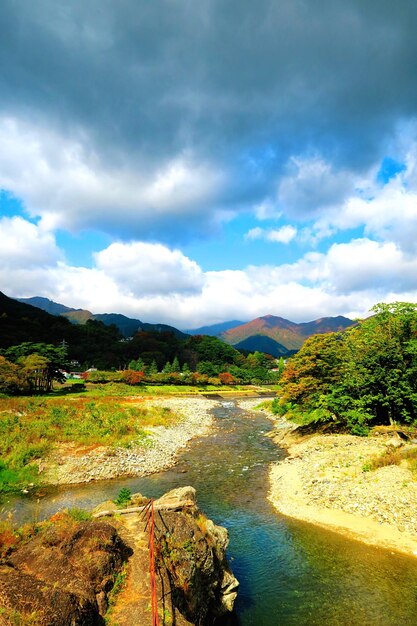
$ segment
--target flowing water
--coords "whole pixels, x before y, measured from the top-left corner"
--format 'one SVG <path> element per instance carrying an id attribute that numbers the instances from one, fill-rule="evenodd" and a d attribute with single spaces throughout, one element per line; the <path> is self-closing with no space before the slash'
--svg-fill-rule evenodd
<path id="1" fill-rule="evenodd" d="M 268 501 L 268 465 L 282 454 L 265 434 L 271 427 L 271 422 L 264 417 L 243 412 L 232 402 L 225 402 L 214 410 L 216 428 L 213 435 L 196 440 L 183 455 L 175 468 L 149 477 L 117 480 L 48 490 L 47 495 L 38 500 L 29 497 L 11 500 L 6 508 L 15 510 L 16 520 L 41 519 L 53 513 L 59 508 L 77 506 L 89 508 L 107 499 L 115 497 L 122 486 L 155 498 L 171 488 L 190 484 L 196 488 L 200 508 L 217 523 L 228 528 L 230 536 L 229 556 L 234 573 L 241 583 L 233 623 L 240 626 L 417 626 L 417 559 L 362 544 L 308 524 L 294 521 L 277 514 Z"/>

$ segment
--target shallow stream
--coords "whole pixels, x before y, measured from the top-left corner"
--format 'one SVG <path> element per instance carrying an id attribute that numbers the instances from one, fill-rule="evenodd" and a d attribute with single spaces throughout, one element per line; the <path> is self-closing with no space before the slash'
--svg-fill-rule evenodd
<path id="1" fill-rule="evenodd" d="M 189 450 L 185 451 L 175 468 L 149 477 L 117 480 L 77 486 L 50 489 L 42 499 L 27 497 L 11 500 L 6 509 L 15 511 L 17 521 L 46 518 L 60 508 L 75 506 L 89 508 L 109 498 L 114 498 L 122 486 L 155 498 L 173 487 L 191 485 L 196 487 L 199 507 L 217 523 L 228 528 L 230 536 L 229 556 L 234 573 L 241 583 L 236 608 L 235 624 L 241 626 L 417 626 L 417 559 L 359 543 L 309 524 L 294 521 L 277 514 L 268 501 L 268 465 L 282 454 L 265 433 L 271 429 L 271 422 L 262 415 L 255 416 L 240 409 L 232 402 L 224 402 L 213 410 L 217 424 L 212 435 L 195 440 Z"/>

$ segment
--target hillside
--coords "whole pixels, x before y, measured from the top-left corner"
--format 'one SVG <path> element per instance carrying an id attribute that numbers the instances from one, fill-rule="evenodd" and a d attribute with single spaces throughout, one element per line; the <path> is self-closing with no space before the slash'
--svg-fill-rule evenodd
<path id="1" fill-rule="evenodd" d="M 245 322 L 236 320 L 227 321 L 215 324 L 204 326 L 198 328 L 190 329 L 185 330 L 184 332 L 191 335 L 200 335 L 219 336 L 223 333 L 238 326 L 245 324 Z"/>
<path id="2" fill-rule="evenodd" d="M 235 349 L 251 352 L 259 351 L 273 356 L 277 358 L 283 356 L 287 356 L 289 352 L 287 348 L 271 338 L 265 335 L 254 335 L 234 345 Z"/>
<path id="3" fill-rule="evenodd" d="M 0 292 L 0 347 L 4 348 L 24 342 L 45 342 L 57 343 L 68 339 L 68 336 L 71 332 L 71 325 L 69 321 L 63 317 L 50 314 L 34 306 L 20 302 L 11 298 Z"/>
<path id="4" fill-rule="evenodd" d="M 341 331 L 353 325 L 353 321 L 342 316 L 332 317 L 326 317 L 313 321 L 298 324 L 277 316 L 267 315 L 255 319 L 247 323 L 224 332 L 220 336 L 224 341 L 239 348 L 264 351 L 265 338 L 268 338 L 277 344 L 267 344 L 273 349 L 277 350 L 283 348 L 287 351 L 298 350 L 307 337 L 316 334 Z M 251 348 L 246 348 L 247 344 Z"/>
<path id="5" fill-rule="evenodd" d="M 167 362 L 172 363 L 176 357 L 182 364 L 187 363 L 193 370 L 201 360 L 209 361 L 221 369 L 225 363 L 234 364 L 241 361 L 239 352 L 215 337 L 192 337 L 164 324 L 157 325 L 140 323 L 142 327 L 129 342 L 125 340 L 113 322 L 116 316 L 121 324 L 120 318 L 133 322 L 127 317 L 108 314 L 106 324 L 97 319 L 88 319 L 85 324 L 72 324 L 62 315 L 52 315 L 34 306 L 10 298 L 0 292 L 0 352 L 25 342 L 32 344 L 43 343 L 66 346 L 68 353 L 68 361 L 78 362 L 80 369 L 95 367 L 100 370 L 125 369 L 131 361 L 140 358 L 149 366 L 154 362 L 160 372 Z"/>
<path id="6" fill-rule="evenodd" d="M 67 318 L 72 324 L 84 324 L 89 320 L 96 320 L 105 324 L 106 326 L 115 325 L 124 337 L 131 337 L 138 331 L 142 330 L 148 332 L 171 332 L 179 337 L 186 338 L 186 334 L 171 326 L 163 324 L 158 324 L 145 323 L 138 319 L 130 318 L 121 314 L 112 313 L 94 314 L 88 310 L 71 308 L 43 297 L 33 297 L 29 298 L 17 298 L 16 301 L 36 307 L 41 310 L 56 316 L 61 316 Z"/>

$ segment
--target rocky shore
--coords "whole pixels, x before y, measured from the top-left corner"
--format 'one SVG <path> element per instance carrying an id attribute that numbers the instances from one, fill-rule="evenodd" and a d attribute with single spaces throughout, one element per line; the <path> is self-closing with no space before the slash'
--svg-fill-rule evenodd
<path id="1" fill-rule="evenodd" d="M 161 405 L 170 409 L 181 416 L 180 421 L 169 427 L 160 426 L 147 429 L 149 436 L 144 445 L 133 445 L 128 448 L 102 446 L 86 449 L 67 444 L 55 450 L 47 461 L 40 464 L 40 470 L 43 482 L 47 484 L 73 484 L 126 476 L 148 475 L 166 469 L 174 464 L 179 451 L 183 449 L 193 437 L 209 434 L 213 421 L 209 411 L 218 403 L 202 398 L 154 398 L 147 400 L 152 406 Z"/>
<path id="2" fill-rule="evenodd" d="M 282 514 L 327 527 L 370 544 L 382 546 L 417 556 L 417 484 L 415 476 L 405 464 L 384 466 L 374 470 L 370 467 L 373 458 L 381 457 L 392 444 L 400 446 L 401 442 L 390 434 L 378 433 L 365 438 L 345 434 L 315 435 L 300 439 L 294 432 L 283 437 L 278 431 L 279 444 L 287 448 L 288 456 L 270 469 L 270 500 Z"/>

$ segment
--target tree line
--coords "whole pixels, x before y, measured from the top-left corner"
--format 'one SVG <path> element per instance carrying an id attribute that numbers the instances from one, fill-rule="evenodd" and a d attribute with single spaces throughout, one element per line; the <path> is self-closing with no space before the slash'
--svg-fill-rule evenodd
<path id="1" fill-rule="evenodd" d="M 214 337 L 204 336 L 192 336 L 185 340 L 180 339 L 169 333 L 164 334 L 140 332 L 129 342 L 120 341 L 125 349 L 124 366 L 106 369 L 92 368 L 82 374 L 84 380 L 93 383 L 121 382 L 131 385 L 137 385 L 145 382 L 155 384 L 190 384 L 194 385 L 221 384 L 274 383 L 277 379 L 276 360 L 272 357 L 259 352 L 245 355 Z M 65 341 L 58 345 L 30 342 L 24 342 L 16 346 L 11 346 L 0 351 L 0 392 L 10 395 L 44 393 L 51 390 L 53 379 L 64 383 L 65 377 L 64 372 L 74 370 L 74 362 L 70 358 L 70 347 Z M 163 362 L 167 355 L 174 355 L 172 359 Z M 160 350 L 149 350 L 157 344 Z M 127 362 L 127 355 L 136 355 Z"/>
<path id="2" fill-rule="evenodd" d="M 315 335 L 307 340 L 297 354 L 289 359 L 281 377 L 279 397 L 273 403 L 274 411 L 300 420 L 319 423 L 334 422 L 347 427 L 351 432 L 361 435 L 367 434 L 369 427 L 375 424 L 388 424 L 394 422 L 417 424 L 417 304 L 397 302 L 390 304 L 379 304 L 374 307 L 372 316 L 343 332 Z"/>

